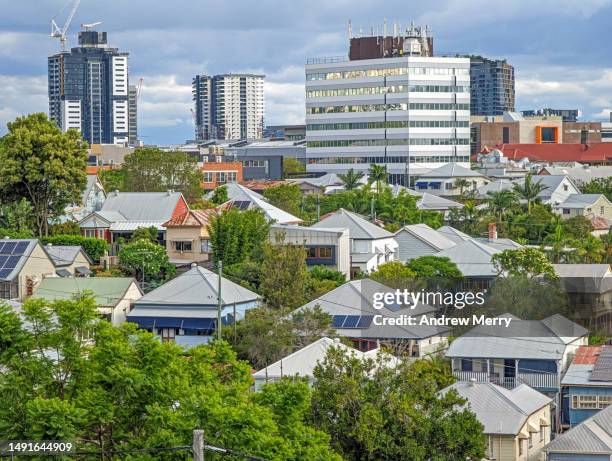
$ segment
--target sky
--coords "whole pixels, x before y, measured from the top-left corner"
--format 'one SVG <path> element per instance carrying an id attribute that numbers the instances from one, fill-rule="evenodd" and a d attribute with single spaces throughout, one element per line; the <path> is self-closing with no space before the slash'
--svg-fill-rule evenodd
<path id="1" fill-rule="evenodd" d="M 194 75 L 248 72 L 265 74 L 266 125 L 304 123 L 304 62 L 309 57 L 346 55 L 348 48 L 347 22 L 351 19 L 354 32 L 369 33 L 372 27 L 381 30 L 385 17 L 391 26 L 395 22 L 405 28 L 410 22 L 431 27 L 435 51 L 477 54 L 493 58 L 504 58 L 515 67 L 517 110 L 547 107 L 580 109 L 582 120 L 608 120 L 612 105 L 612 42 L 609 28 L 612 23 L 612 0 L 371 0 L 256 0 L 82 0 L 69 31 L 68 46 L 75 46 L 81 23 L 102 22 L 97 30 L 107 31 L 110 45 L 130 53 L 130 77 L 132 83 L 144 78 L 139 108 L 139 137 L 147 144 L 179 144 L 195 136 L 191 113 L 191 81 Z M 50 19 L 57 15 L 56 22 L 63 23 L 73 0 L 0 0 L 0 135 L 6 132 L 6 123 L 23 114 L 48 111 L 46 57 L 60 50 L 58 41 L 50 38 Z"/>

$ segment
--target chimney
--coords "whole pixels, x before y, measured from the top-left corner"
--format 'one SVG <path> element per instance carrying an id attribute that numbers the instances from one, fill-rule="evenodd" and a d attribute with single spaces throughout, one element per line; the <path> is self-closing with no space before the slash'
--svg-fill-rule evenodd
<path id="1" fill-rule="evenodd" d="M 493 241 L 497 240 L 497 232 L 496 223 L 493 222 L 488 224 L 488 239 L 489 241 Z"/>

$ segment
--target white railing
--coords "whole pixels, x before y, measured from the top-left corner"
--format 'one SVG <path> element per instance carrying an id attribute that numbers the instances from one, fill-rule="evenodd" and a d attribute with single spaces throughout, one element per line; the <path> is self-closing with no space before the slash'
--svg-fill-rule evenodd
<path id="1" fill-rule="evenodd" d="M 534 388 L 543 388 L 558 389 L 558 378 L 556 374 L 544 373 L 520 373 L 515 377 L 502 377 L 495 375 L 491 375 L 485 372 L 461 371 L 456 370 L 453 374 L 458 381 L 470 381 L 474 380 L 477 382 L 491 382 L 508 389 L 512 389 L 521 384 L 526 384 Z"/>
<path id="2" fill-rule="evenodd" d="M 558 388 L 559 384 L 557 374 L 545 373 L 518 373 L 517 378 L 522 382 L 532 387 L 537 388 Z"/>
<path id="3" fill-rule="evenodd" d="M 457 379 L 459 381 L 470 381 L 474 380 L 477 382 L 485 382 L 489 381 L 489 377 L 488 373 L 484 372 L 462 371 L 454 371 L 453 374 Z"/>

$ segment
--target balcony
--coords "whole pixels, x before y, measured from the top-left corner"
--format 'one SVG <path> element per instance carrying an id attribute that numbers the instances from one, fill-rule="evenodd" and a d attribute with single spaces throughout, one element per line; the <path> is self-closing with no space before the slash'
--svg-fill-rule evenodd
<path id="1" fill-rule="evenodd" d="M 525 384 L 536 389 L 559 389 L 558 375 L 551 373 L 519 373 L 514 377 L 504 377 L 497 374 L 492 374 L 485 372 L 463 371 L 455 370 L 453 374 L 457 380 L 462 381 L 490 382 L 509 389 L 516 387 L 521 384 Z"/>

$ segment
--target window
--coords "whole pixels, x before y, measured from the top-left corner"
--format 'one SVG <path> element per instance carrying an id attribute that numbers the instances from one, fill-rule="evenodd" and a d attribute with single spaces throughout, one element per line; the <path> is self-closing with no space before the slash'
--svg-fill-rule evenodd
<path id="1" fill-rule="evenodd" d="M 540 442 L 544 442 L 545 438 L 544 426 L 540 426 L 539 436 L 540 434 L 539 440 Z"/>
<path id="2" fill-rule="evenodd" d="M 211 244 L 210 240 L 203 240 L 205 239 L 201 240 L 201 253 L 210 253 L 212 250 Z"/>
<path id="3" fill-rule="evenodd" d="M 600 215 L 602 215 L 602 217 L 605 213 L 605 208 L 606 207 L 602 206 L 600 208 Z"/>
<path id="4" fill-rule="evenodd" d="M 503 127 L 502 130 L 503 131 L 502 136 L 502 143 L 505 144 L 509 144 L 509 127 Z"/>
<path id="5" fill-rule="evenodd" d="M 324 259 L 331 259 L 332 257 L 332 248 L 328 247 L 323 247 L 319 248 L 319 258 Z"/>
<path id="6" fill-rule="evenodd" d="M 570 190 L 569 189 L 569 186 L 566 184 L 563 185 L 563 190 L 566 191 Z"/>
<path id="7" fill-rule="evenodd" d="M 604 407 L 599 407 L 597 395 L 572 395 L 572 409 L 595 409 L 602 408 Z M 602 405 L 608 406 L 610 402 L 608 396 L 598 396 L 604 398 L 602 401 Z"/>
<path id="8" fill-rule="evenodd" d="M 601 395 L 599 396 L 598 397 L 598 408 L 603 409 L 612 404 L 612 395 Z"/>
<path id="9" fill-rule="evenodd" d="M 206 171 L 208 172 L 204 172 L 203 177 L 203 182 L 208 183 L 212 183 L 213 181 L 213 174 L 214 173 Z"/>
<path id="10" fill-rule="evenodd" d="M 175 241 L 174 244 L 175 250 L 179 252 L 191 252 L 192 250 L 192 243 L 190 240 L 189 242 L 183 241 Z"/>
<path id="11" fill-rule="evenodd" d="M 172 328 L 162 328 L 161 330 L 162 342 L 167 342 L 174 341 L 175 337 L 178 333 L 178 329 Z"/>
<path id="12" fill-rule="evenodd" d="M 523 454 L 523 439 L 519 439 L 518 442 L 518 452 L 519 456 L 522 456 Z"/>
<path id="13" fill-rule="evenodd" d="M 446 184 L 445 182 L 445 187 L 447 190 L 451 190 L 455 188 L 454 183 L 452 182 L 447 182 Z"/>
<path id="14" fill-rule="evenodd" d="M 306 258 L 316 258 L 317 256 L 316 248 L 314 247 L 310 247 L 305 249 L 306 253 Z"/>
<path id="15" fill-rule="evenodd" d="M 531 431 L 529 434 L 529 443 L 528 447 L 531 448 L 533 447 L 533 434 Z"/>
<path id="16" fill-rule="evenodd" d="M 564 208 L 563 210 L 563 214 L 565 215 L 569 215 L 570 213 L 570 209 Z"/>

